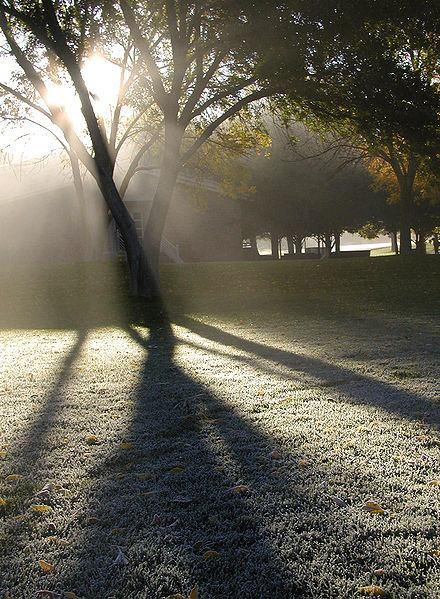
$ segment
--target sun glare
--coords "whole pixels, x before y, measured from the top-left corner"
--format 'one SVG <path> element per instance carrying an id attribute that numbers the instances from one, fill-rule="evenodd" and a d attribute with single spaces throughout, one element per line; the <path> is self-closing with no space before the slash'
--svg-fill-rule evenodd
<path id="1" fill-rule="evenodd" d="M 98 54 L 93 54 L 85 63 L 82 72 L 85 81 L 90 91 L 94 95 L 94 99 L 104 106 L 112 105 L 116 101 L 118 90 L 120 72 L 118 67 Z"/>
<path id="2" fill-rule="evenodd" d="M 96 54 L 88 58 L 83 67 L 82 72 L 84 79 L 92 99 L 95 111 L 105 118 L 109 113 L 110 109 L 116 102 L 118 93 L 120 73 L 118 67 L 100 55 Z M 85 125 L 80 103 L 72 85 L 48 82 L 46 85 L 47 91 L 46 99 L 49 105 L 58 106 L 66 112 L 73 123 L 74 127 L 79 134 Z M 42 145 L 39 140 L 38 145 Z"/>

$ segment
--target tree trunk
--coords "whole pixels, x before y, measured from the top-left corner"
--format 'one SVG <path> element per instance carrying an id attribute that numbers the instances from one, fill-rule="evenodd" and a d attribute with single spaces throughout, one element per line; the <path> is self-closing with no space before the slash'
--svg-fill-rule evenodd
<path id="1" fill-rule="evenodd" d="M 122 201 L 111 177 L 101 176 L 99 178 L 101 192 L 115 219 L 117 227 L 121 235 L 124 242 L 130 276 L 130 290 L 134 295 L 150 299 L 157 294 L 156 280 L 152 275 L 148 261 L 141 243 L 138 237 L 135 224 L 129 212 Z M 118 200 L 121 205 L 117 205 Z"/>
<path id="2" fill-rule="evenodd" d="M 182 133 L 175 123 L 165 120 L 165 134 L 164 153 L 160 171 L 160 175 L 145 229 L 143 235 L 143 242 L 152 274 L 156 282 L 156 289 L 158 289 L 159 277 L 159 271 L 160 249 L 162 237 L 168 213 L 172 200 L 176 184 L 179 171 L 179 158 L 182 139 Z"/>
<path id="3" fill-rule="evenodd" d="M 436 232 L 433 236 L 433 244 L 434 254 L 437 255 L 440 253 L 440 243 L 439 234 L 437 233 Z"/>
<path id="4" fill-rule="evenodd" d="M 326 232 L 324 236 L 324 241 L 325 245 L 324 250 L 324 257 L 326 258 L 330 258 L 331 254 L 332 244 L 332 240 L 330 232 Z"/>
<path id="5" fill-rule="evenodd" d="M 279 243 L 278 233 L 273 231 L 272 230 L 270 240 L 271 238 L 271 251 L 272 257 L 275 261 L 279 259 L 279 248 L 278 241 Z"/>
<path id="6" fill-rule="evenodd" d="M 336 232 L 335 234 L 334 232 L 335 246 L 335 251 L 338 255 L 340 253 L 341 243 L 341 234 L 340 232 Z"/>
<path id="7" fill-rule="evenodd" d="M 303 245 L 303 238 L 299 236 L 298 235 L 295 239 L 295 250 L 296 254 L 300 254 L 302 253 Z"/>
<path id="8" fill-rule="evenodd" d="M 78 213 L 77 217 L 78 227 L 78 241 L 79 251 L 82 258 L 87 259 L 91 257 L 91 237 L 88 224 L 86 212 L 86 205 L 83 180 L 80 171 L 78 158 L 75 152 L 71 148 L 69 152 L 69 157 L 71 165 L 74 186 L 77 203 L 77 207 Z"/>
<path id="9" fill-rule="evenodd" d="M 92 173 L 95 177 L 104 199 L 116 223 L 125 245 L 130 276 L 130 290 L 135 295 L 151 299 L 157 292 L 156 280 L 152 275 L 151 270 L 141 243 L 137 235 L 135 224 L 117 189 L 113 176 L 114 163 L 110 155 L 108 145 L 94 110 L 88 88 L 85 84 L 79 64 L 67 43 L 65 39 L 57 39 L 57 54 L 67 68 L 79 97 L 83 114 L 88 128 L 94 151 L 93 161 L 96 171 Z M 72 137 L 68 129 L 65 134 L 68 140 Z"/>
<path id="10" fill-rule="evenodd" d="M 254 258 L 258 258 L 260 255 L 258 250 L 257 237 L 254 233 L 250 238 L 251 245 L 252 251 Z"/>
<path id="11" fill-rule="evenodd" d="M 416 232 L 416 252 L 421 255 L 426 255 L 426 237 L 424 231 L 420 230 Z"/>
<path id="12" fill-rule="evenodd" d="M 293 240 L 293 238 L 291 235 L 287 235 L 287 240 L 288 252 L 289 256 L 292 256 L 295 252 L 295 248 Z"/>
<path id="13" fill-rule="evenodd" d="M 411 235 L 411 220 L 413 201 L 413 180 L 407 176 L 399 178 L 400 202 L 400 254 L 410 254 L 412 250 Z"/>
<path id="14" fill-rule="evenodd" d="M 397 256 L 399 253 L 399 249 L 398 245 L 397 232 L 395 231 L 391 232 L 390 231 L 391 245 L 391 249 Z"/>

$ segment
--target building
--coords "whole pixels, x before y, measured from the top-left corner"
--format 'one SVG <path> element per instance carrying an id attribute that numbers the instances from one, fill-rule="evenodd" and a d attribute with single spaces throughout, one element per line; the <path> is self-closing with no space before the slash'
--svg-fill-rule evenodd
<path id="1" fill-rule="evenodd" d="M 71 261 L 108 258 L 123 253 L 123 245 L 113 220 L 108 217 L 106 207 L 95 186 L 89 183 L 87 187 L 85 210 L 80 210 L 67 169 L 65 173 L 59 164 L 51 162 L 37 167 L 33 164 L 23 165 L 18 169 L 8 165 L 1 168 L 0 179 L 2 190 L 0 200 L 0 262 L 32 262 Z M 242 259 L 242 241 L 239 204 L 222 194 L 218 185 L 209 180 L 197 181 L 187 174 L 180 177 L 165 228 L 161 257 L 166 262 L 226 261 Z M 133 217 L 140 236 L 147 220 L 156 183 L 155 178 L 151 175 L 137 176 L 127 194 L 125 202 Z M 88 249 L 85 256 L 84 246 Z"/>

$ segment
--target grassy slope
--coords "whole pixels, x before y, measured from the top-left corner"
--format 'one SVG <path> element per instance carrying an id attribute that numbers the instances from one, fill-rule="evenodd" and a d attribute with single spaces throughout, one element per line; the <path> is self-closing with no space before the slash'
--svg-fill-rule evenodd
<path id="1" fill-rule="evenodd" d="M 163 268 L 163 282 L 174 331 L 149 316 L 145 308 L 127 299 L 122 270 L 114 265 L 58 266 L 1 275 L 2 370 L 0 376 L 0 440 L 6 453 L 1 461 L 0 496 L 6 499 L 0 536 L 0 594 L 22 599 L 41 589 L 72 591 L 83 598 L 121 598 L 165 597 L 178 592 L 186 594 L 198 582 L 201 598 L 356 597 L 360 586 L 379 583 L 395 598 L 437 597 L 440 592 L 440 547 L 438 538 L 439 488 L 429 483 L 440 478 L 440 453 L 438 389 L 440 262 L 435 256 L 307 263 L 205 264 Z M 368 514 L 362 506 L 373 498 L 386 510 L 384 515 Z M 39 503 L 52 506 L 51 513 L 36 515 L 30 506 Z M 56 570 L 44 575 L 38 566 L 39 558 L 52 563 Z M 115 566 L 117 546 L 122 547 L 129 563 Z M 86 437 L 97 435 L 98 445 L 87 445 Z M 17 482 L 5 480 L 10 473 L 23 475 Z M 210 560 L 203 556 L 208 549 L 219 553 Z M 243 494 L 230 491 L 237 485 L 245 485 Z M 67 539 L 68 546 L 50 538 Z"/>

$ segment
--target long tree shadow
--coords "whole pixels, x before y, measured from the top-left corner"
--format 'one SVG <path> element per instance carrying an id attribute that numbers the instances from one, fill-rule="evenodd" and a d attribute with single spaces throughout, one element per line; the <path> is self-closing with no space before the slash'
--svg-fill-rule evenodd
<path id="1" fill-rule="evenodd" d="M 13 440 L 13 464 L 16 471 L 25 474 L 35 472 L 38 468 L 38 460 L 44 453 L 47 439 L 54 427 L 54 423 L 61 415 L 66 403 L 65 390 L 70 378 L 72 369 L 87 338 L 87 330 L 80 330 L 75 332 L 75 339 L 71 347 L 61 361 L 54 375 L 54 379 L 48 390 L 39 403 L 40 407 L 25 430 L 18 437 Z"/>
<path id="2" fill-rule="evenodd" d="M 306 474 L 297 467 L 301 452 L 302 437 L 289 436 L 289 452 L 282 467 L 271 456 L 278 448 L 277 440 L 261 430 L 235 408 L 227 397 L 236 390 L 227 388 L 225 394 L 215 394 L 202 381 L 193 361 L 180 362 L 175 350 L 179 342 L 165 313 L 159 309 L 151 312 L 143 324 L 148 326 L 149 336 L 144 338 L 143 328 L 126 327 L 126 333 L 145 353 L 136 390 L 132 394 L 130 425 L 120 433 L 120 444 L 110 443 L 81 473 L 82 478 L 91 482 L 83 512 L 75 514 L 75 521 L 67 527 L 73 542 L 62 554 L 62 565 L 50 580 L 50 588 L 56 591 L 74 591 L 78 596 L 90 598 L 162 598 L 177 593 L 186 594 L 198 582 L 203 599 L 230 597 L 261 598 L 352 596 L 353 588 L 350 584 L 370 568 L 371 550 L 361 530 L 355 540 L 344 512 L 333 515 L 332 502 L 319 486 L 328 474 L 323 465 L 309 467 Z M 191 328 L 199 335 L 259 356 L 265 360 L 277 361 L 317 378 L 341 377 L 341 369 L 322 362 L 265 346 L 187 319 L 179 319 L 179 325 Z M 50 405 L 42 409 L 40 425 L 35 422 L 34 435 L 41 436 L 40 447 L 47 428 L 41 424 L 62 406 L 49 395 Z M 333 559 L 338 563 L 339 584 L 331 588 L 321 576 Z M 61 371 L 61 376 L 53 391 L 54 397 L 59 397 L 70 368 L 80 346 Z M 325 563 L 314 558 L 326 549 L 331 536 L 332 557 Z M 364 391 L 358 391 L 354 401 L 368 401 Z M 28 452 L 31 434 L 22 449 Z M 345 471 L 356 466 L 344 463 Z M 93 410 L 101 410 L 97 402 Z"/>
<path id="3" fill-rule="evenodd" d="M 345 381 L 349 388 L 347 392 L 350 401 L 361 404 L 367 404 L 380 408 L 404 418 L 421 422 L 438 427 L 440 423 L 440 412 L 438 404 L 417 393 L 411 393 L 386 382 L 322 360 L 314 357 L 301 355 L 241 337 L 189 317 L 175 317 L 175 323 L 203 338 L 217 343 L 258 357 L 270 363 L 278 364 L 313 378 L 311 384 L 317 379 L 331 386 L 332 381 L 339 383 Z M 254 363 L 255 367 L 259 367 L 258 363 Z"/>
<path id="4" fill-rule="evenodd" d="M 53 374 L 53 381 L 44 395 L 38 399 L 38 409 L 23 420 L 28 426 L 20 431 L 15 431 L 8 444 L 8 459 L 5 463 L 4 474 L 11 479 L 8 491 L 9 500 L 4 522 L 5 530 L 9 530 L 8 543 L 2 546 L 1 556 L 5 564 L 24 550 L 23 546 L 26 542 L 28 531 L 24 525 L 31 518 L 30 503 L 52 506 L 52 490 L 53 480 L 41 480 L 45 472 L 45 466 L 55 446 L 61 444 L 60 451 L 63 452 L 62 441 L 53 438 L 53 432 L 66 407 L 66 389 L 71 376 L 72 370 L 87 337 L 86 330 L 75 331 L 75 337 L 73 342 Z M 13 573 L 4 569 L 1 582 L 7 586 L 9 575 L 13 581 Z M 0 591 L 6 592 L 6 587 L 0 586 Z M 16 510 L 20 510 L 18 518 Z"/>
<path id="5" fill-rule="evenodd" d="M 97 480 L 85 515 L 93 515 L 93 526 L 85 529 L 76 550 L 75 559 L 57 581 L 60 588 L 73 590 L 83 597 L 149 597 L 160 598 L 183 592 L 185 597 L 197 582 L 203 599 L 229 597 L 262 598 L 315 597 L 316 574 L 297 575 L 298 563 L 282 553 L 278 545 L 280 529 L 289 525 L 289 534 L 302 533 L 313 525 L 313 534 L 326 542 L 330 524 L 323 515 L 329 511 L 326 494 L 305 488 L 303 471 L 294 467 L 300 455 L 294 445 L 301 439 L 292 439 L 289 458 L 292 466 L 284 469 L 270 456 L 277 448 L 277 440 L 262 432 L 233 408 L 231 404 L 213 393 L 199 380 L 197 374 L 182 368 L 174 356 L 177 341 L 164 313 L 149 321 L 149 335 L 146 339 L 139 330 L 130 326 L 126 332 L 147 352 L 133 404 L 132 421 L 121 442 L 104 460 L 94 465 L 87 475 Z M 355 562 L 346 556 L 346 569 L 364 567 L 369 557 L 361 551 Z M 311 557 L 312 547 L 305 542 L 304 547 L 289 548 L 289 553 Z M 341 588 L 326 596 L 340 596 Z M 127 558 L 117 556 L 120 547 Z"/>

